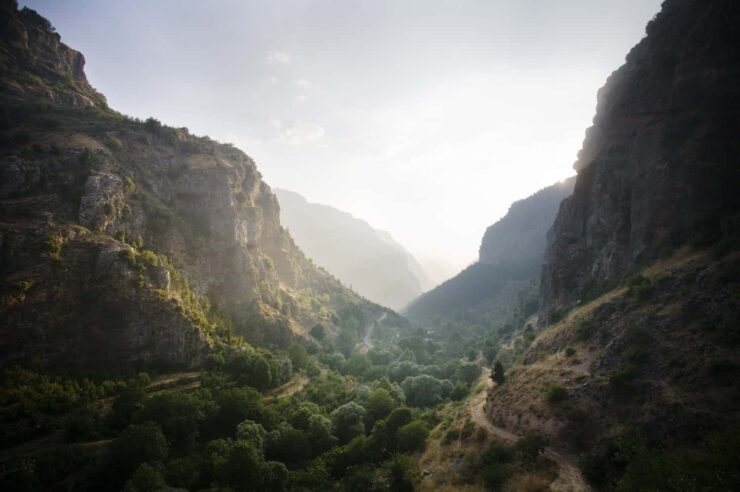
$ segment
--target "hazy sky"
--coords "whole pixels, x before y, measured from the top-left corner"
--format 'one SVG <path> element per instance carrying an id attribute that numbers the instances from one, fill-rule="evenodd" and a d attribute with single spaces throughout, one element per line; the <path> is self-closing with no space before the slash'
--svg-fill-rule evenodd
<path id="1" fill-rule="evenodd" d="M 172 126 L 186 126 L 194 133 L 234 143 L 254 159 L 268 184 L 298 192 L 313 202 L 325 203 L 349 212 L 390 233 L 420 259 L 437 258 L 461 267 L 475 259 L 484 229 L 505 213 L 510 203 L 573 173 L 571 166 L 595 111 L 596 92 L 611 72 L 621 65 L 628 50 L 643 37 L 645 23 L 659 10 L 660 0 L 570 0 L 330 1 L 38 0 L 23 2 L 49 18 L 69 45 L 85 53 L 89 81 L 106 95 L 112 108 L 142 118 L 153 116 Z"/>

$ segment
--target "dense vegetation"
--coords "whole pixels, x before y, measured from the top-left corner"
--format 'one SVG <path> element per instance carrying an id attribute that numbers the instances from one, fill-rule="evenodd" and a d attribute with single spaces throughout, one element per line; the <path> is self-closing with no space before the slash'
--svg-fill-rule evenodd
<path id="1" fill-rule="evenodd" d="M 446 401 L 463 398 L 482 373 L 472 347 L 434 339 L 419 332 L 406 334 L 392 344 L 374 338 L 377 345 L 368 349 L 344 344 L 345 353 L 332 351 L 342 340 L 327 340 L 295 344 L 285 351 L 254 350 L 244 346 L 212 354 L 204 371 L 173 376 L 140 374 L 129 378 L 98 381 L 57 377 L 17 368 L 5 369 L 2 374 L 2 442 L 9 471 L 1 477 L 4 490 L 44 490 L 72 483 L 77 490 L 154 490 L 166 486 L 191 490 L 219 487 L 235 490 L 325 490 L 336 485 L 364 490 L 409 490 L 420 475 L 416 463 L 409 455 L 424 449 L 430 431 L 438 422 L 437 409 Z"/>

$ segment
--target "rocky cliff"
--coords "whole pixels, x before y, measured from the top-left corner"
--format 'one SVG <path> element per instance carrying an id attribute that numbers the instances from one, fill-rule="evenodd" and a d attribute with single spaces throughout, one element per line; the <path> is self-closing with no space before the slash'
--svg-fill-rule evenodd
<path id="1" fill-rule="evenodd" d="M 367 223 L 333 207 L 308 202 L 297 193 L 279 189 L 275 191 L 280 203 L 280 217 L 282 222 L 307 256 L 365 297 L 383 305 L 399 310 L 421 293 L 422 272 L 415 259 L 386 232 L 374 229 Z"/>
<path id="2" fill-rule="evenodd" d="M 403 312 L 411 319 L 418 322 L 436 324 L 442 321 L 454 321 L 481 324 L 487 327 L 498 327 L 510 320 L 520 302 L 536 295 L 543 254 L 546 243 L 546 234 L 552 223 L 561 201 L 572 193 L 574 178 L 569 178 L 512 204 L 506 215 L 486 230 L 480 246 L 479 261 L 467 268 L 461 273 L 413 301 Z"/>
<path id="3" fill-rule="evenodd" d="M 1 59 L 4 67 L 0 89 L 0 243 L 1 335 L 0 364 L 28 363 L 40 366 L 72 366 L 77 369 L 124 368 L 139 365 L 197 365 L 211 346 L 234 342 L 234 333 L 261 345 L 280 346 L 319 323 L 335 332 L 349 315 L 360 321 L 380 316 L 384 310 L 361 298 L 307 260 L 280 223 L 278 200 L 261 178 L 253 161 L 239 149 L 189 134 L 186 128 L 170 128 L 153 119 L 142 122 L 107 109 L 105 101 L 85 80 L 83 56 L 62 43 L 47 21 L 29 9 L 17 11 L 14 2 L 2 1 Z"/>
<path id="4" fill-rule="evenodd" d="M 598 95 L 597 112 L 574 167 L 578 173 L 574 195 L 563 203 L 551 231 L 542 278 L 543 309 L 550 313 L 571 306 L 579 300 L 592 296 L 640 265 L 690 240 L 708 243 L 719 240 L 723 229 L 737 227 L 736 215 L 740 207 L 740 167 L 737 162 L 740 146 L 740 5 L 733 0 L 667 0 L 659 14 L 647 25 L 647 36 L 630 51 L 624 65 L 610 76 Z"/>

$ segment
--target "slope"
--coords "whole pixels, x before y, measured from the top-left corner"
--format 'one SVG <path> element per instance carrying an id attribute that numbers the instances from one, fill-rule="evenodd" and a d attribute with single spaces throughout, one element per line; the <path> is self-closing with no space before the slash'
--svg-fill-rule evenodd
<path id="1" fill-rule="evenodd" d="M 280 216 L 282 222 L 294 238 L 299 247 L 316 263 L 338 277 L 344 283 L 351 286 L 360 294 L 380 304 L 399 309 L 421 293 L 421 285 L 424 280 L 421 269 L 415 259 L 387 233 L 373 228 L 365 222 L 332 207 L 308 202 L 300 194 L 278 188 L 275 192 L 280 202 Z"/>
<path id="2" fill-rule="evenodd" d="M 191 135 L 186 128 L 170 128 L 151 118 L 143 122 L 112 111 L 84 77 L 84 56 L 64 45 L 47 20 L 28 8 L 18 11 L 14 1 L 1 2 L 0 59 L 4 69 L 0 85 L 0 238 L 0 314 L 2 318 L 0 360 L 3 365 L 19 363 L 78 371 L 116 371 L 134 367 L 199 365 L 212 346 L 239 343 L 237 335 L 262 346 L 285 346 L 320 322 L 333 335 L 350 320 L 354 338 L 361 338 L 363 326 L 385 311 L 342 286 L 334 277 L 310 263 L 279 223 L 277 200 L 249 157 L 234 147 Z"/>
<path id="3" fill-rule="evenodd" d="M 555 184 L 511 205 L 507 214 L 486 230 L 480 248 L 479 261 L 436 288 L 413 301 L 403 312 L 411 319 L 419 323 L 437 324 L 450 321 L 481 325 L 486 328 L 499 327 L 509 321 L 519 304 L 536 297 L 541 261 L 546 242 L 546 233 L 554 218 L 560 201 L 571 193 L 575 179 L 571 178 L 561 183 Z"/>

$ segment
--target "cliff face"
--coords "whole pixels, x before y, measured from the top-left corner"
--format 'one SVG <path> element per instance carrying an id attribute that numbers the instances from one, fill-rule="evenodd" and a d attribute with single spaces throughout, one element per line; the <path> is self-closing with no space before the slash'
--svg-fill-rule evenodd
<path id="1" fill-rule="evenodd" d="M 32 10 L 25 8 L 18 13 L 15 0 L 3 0 L 0 4 L 0 40 L 4 49 L 0 53 L 0 65 L 3 75 L 0 85 L 0 98 L 20 98 L 47 102 L 51 101 L 80 106 L 106 107 L 105 98 L 88 84 L 84 71 L 85 61 L 83 55 L 61 43 L 61 38 L 48 21 Z"/>
<path id="2" fill-rule="evenodd" d="M 624 65 L 610 76 L 598 95 L 597 112 L 575 165 L 578 175 L 573 196 L 563 203 L 550 233 L 542 277 L 543 309 L 548 313 L 568 307 L 648 260 L 691 239 L 707 242 L 716 240 L 740 207 L 740 172 L 736 157 L 740 148 L 740 41 L 740 5 L 735 1 L 666 0 L 661 13 L 647 26 L 647 36 L 630 52 Z"/>
<path id="3" fill-rule="evenodd" d="M 483 237 L 479 251 L 479 259 L 481 263 L 497 264 L 502 262 L 528 264 L 537 263 L 541 261 L 546 241 L 546 233 L 552 225 L 560 202 L 571 194 L 576 178 L 569 178 L 539 191 L 530 197 L 513 203 L 505 216 L 487 229 Z"/>
<path id="4" fill-rule="evenodd" d="M 66 47 L 34 11 L 15 11 L 14 2 L 3 2 L 2 57 L 8 71 L 2 71 L 0 123 L 0 284 L 2 296 L 0 336 L 9 341 L 0 349 L 0 363 L 24 362 L 42 366 L 74 365 L 89 370 L 97 367 L 118 368 L 148 364 L 197 365 L 210 345 L 230 342 L 232 330 L 255 344 L 283 345 L 320 322 L 332 331 L 341 327 L 343 312 L 354 309 L 356 319 L 377 317 L 384 310 L 352 293 L 327 273 L 310 264 L 280 224 L 278 202 L 249 157 L 234 147 L 190 135 L 186 129 L 169 128 L 152 119 L 142 122 L 111 111 L 84 78 L 82 55 Z"/>
<path id="5" fill-rule="evenodd" d="M 413 257 L 386 233 L 374 229 L 367 223 L 332 207 L 307 202 L 301 195 L 285 190 L 275 190 L 281 206 L 280 211 L 281 221 L 307 256 L 336 276 L 347 285 L 351 285 L 358 293 L 381 304 L 398 310 L 421 293 L 420 268 Z"/>
<path id="6" fill-rule="evenodd" d="M 506 215 L 487 229 L 481 243 L 479 261 L 451 279 L 413 301 L 404 312 L 410 319 L 423 323 L 446 320 L 465 321 L 469 323 L 481 323 L 487 326 L 500 325 L 510 320 L 521 300 L 535 295 L 545 247 L 547 230 L 551 226 L 560 202 L 572 193 L 574 178 L 569 179 L 541 190 L 529 197 L 512 204 Z"/>

